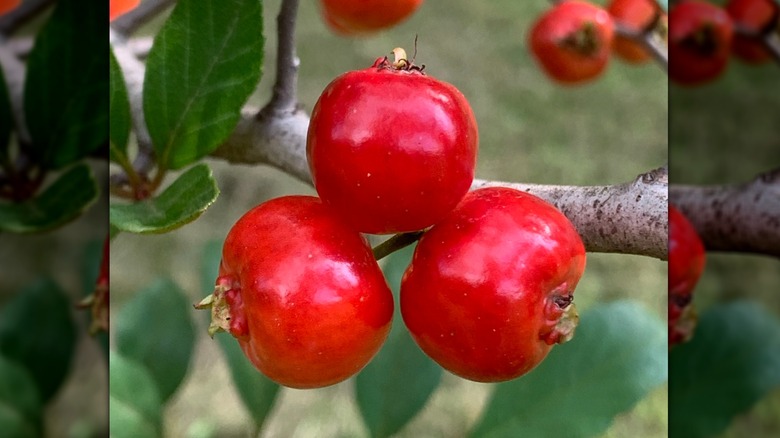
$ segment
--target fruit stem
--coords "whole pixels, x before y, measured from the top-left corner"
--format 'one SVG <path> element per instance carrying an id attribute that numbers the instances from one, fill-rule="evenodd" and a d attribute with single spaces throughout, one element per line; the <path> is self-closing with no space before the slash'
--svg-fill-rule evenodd
<path id="1" fill-rule="evenodd" d="M 378 245 L 372 249 L 375 259 L 378 261 L 392 253 L 408 246 L 420 239 L 424 233 L 424 231 L 417 231 L 413 232 L 403 233 L 397 234 Z"/>

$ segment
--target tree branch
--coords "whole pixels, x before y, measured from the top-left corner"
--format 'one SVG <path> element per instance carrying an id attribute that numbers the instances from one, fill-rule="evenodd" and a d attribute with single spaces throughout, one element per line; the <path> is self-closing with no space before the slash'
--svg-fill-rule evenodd
<path id="1" fill-rule="evenodd" d="M 300 61 L 296 54 L 295 29 L 299 0 L 283 0 L 277 20 L 278 46 L 276 68 L 276 75 L 272 98 L 262 112 L 293 112 L 298 104 L 297 97 L 297 80 Z M 266 117 L 259 113 L 257 117 Z"/>
<path id="2" fill-rule="evenodd" d="M 176 0 L 144 0 L 134 9 L 122 15 L 111 23 L 111 28 L 120 35 L 126 38 L 136 31 L 144 24 L 157 15 L 169 7 L 175 4 Z"/>
<path id="3" fill-rule="evenodd" d="M 40 13 L 55 2 L 55 0 L 26 0 L 13 10 L 1 16 L 0 17 L 0 34 L 7 36 L 12 34 L 20 27 L 28 21 Z"/>
<path id="4" fill-rule="evenodd" d="M 649 256 L 663 260 L 667 260 L 668 220 L 668 168 L 662 167 L 640 175 L 633 181 L 618 185 L 602 186 L 569 186 L 528 184 L 475 180 L 471 189 L 494 186 L 511 187 L 537 196 L 555 205 L 573 224 L 581 236 L 587 252 L 619 253 Z"/>
<path id="5" fill-rule="evenodd" d="M 670 203 L 679 209 L 694 225 L 708 251 L 733 251 L 780 256 L 780 168 L 761 175 L 751 182 L 734 185 L 708 186 L 674 185 L 670 186 Z"/>
<path id="6" fill-rule="evenodd" d="M 134 55 L 125 39 L 119 36 L 111 29 L 110 34 L 112 49 L 123 74 L 129 98 L 134 130 L 138 144 L 139 152 L 133 164 L 139 174 L 146 175 L 154 165 L 152 141 L 145 122 L 143 107 L 143 86 L 145 70 L 145 65 Z"/>
<path id="7" fill-rule="evenodd" d="M 31 144 L 31 138 L 26 123 L 26 119 L 24 109 L 24 85 L 26 74 L 26 69 L 24 65 L 6 45 L 0 43 L 0 67 L 3 71 L 9 96 L 11 108 L 15 124 L 16 131 L 21 143 Z"/>

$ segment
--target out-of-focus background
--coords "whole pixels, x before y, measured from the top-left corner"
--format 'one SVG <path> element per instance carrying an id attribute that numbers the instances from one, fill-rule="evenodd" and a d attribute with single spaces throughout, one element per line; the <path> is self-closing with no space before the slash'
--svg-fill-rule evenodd
<path id="1" fill-rule="evenodd" d="M 341 72 L 369 67 L 375 59 L 402 45 L 410 55 L 417 35 L 417 64 L 426 64 L 426 73 L 459 87 L 471 104 L 479 124 L 480 146 L 477 176 L 481 178 L 532 183 L 588 185 L 617 184 L 633 180 L 639 174 L 667 163 L 667 77 L 654 63 L 631 67 L 613 59 L 607 72 L 593 83 L 578 87 L 562 87 L 549 81 L 532 59 L 525 42 L 532 22 L 551 6 L 547 0 L 478 2 L 466 0 L 426 1 L 414 16 L 398 27 L 372 37 L 351 39 L 335 36 L 323 24 L 315 0 L 301 1 L 297 30 L 297 47 L 301 62 L 299 84 L 300 102 L 309 111 L 326 85 Z M 193 304 L 212 291 L 202 289 L 200 278 L 204 244 L 223 239 L 234 222 L 250 208 L 270 198 L 287 194 L 315 194 L 314 189 L 270 167 L 233 165 L 209 159 L 222 194 L 200 219 L 164 236 L 120 234 L 111 244 L 111 309 L 113 317 L 133 295 L 160 277 L 171 276 L 185 291 Z M 208 431 L 220 431 L 213 436 L 244 436 L 251 423 L 239 400 L 218 345 L 206 335 L 206 316 L 194 312 L 198 336 L 190 372 L 165 411 L 165 436 L 206 436 Z M 351 389 L 351 380 L 328 388 L 307 391 L 283 389 L 261 435 L 271 437 L 364 437 L 369 433 L 361 422 Z M 622 298 L 636 299 L 664 321 L 666 317 L 666 263 L 646 257 L 609 254 L 588 254 L 588 266 L 576 292 L 576 303 L 581 312 L 596 304 Z M 428 405 L 398 436 L 463 437 L 479 415 L 492 386 L 465 381 L 446 373 Z M 667 434 L 667 390 L 662 386 L 616 420 L 604 437 L 661 437 Z M 263 80 L 250 102 L 260 106 L 268 99 L 274 74 L 276 16 L 281 1 L 264 1 L 266 52 Z M 138 34 L 153 34 L 162 18 Z"/>
<path id="2" fill-rule="evenodd" d="M 761 173 L 780 167 L 780 125 L 777 120 L 780 109 L 780 72 L 775 62 L 759 65 L 746 65 L 733 56 L 724 75 L 708 85 L 690 88 L 671 85 L 669 89 L 669 138 L 670 184 L 694 184 L 713 185 L 747 183 Z M 708 253 L 706 267 L 695 292 L 694 303 L 700 314 L 717 304 L 743 299 L 754 299 L 776 316 L 780 316 L 780 261 L 773 257 L 728 253 Z M 780 433 L 780 390 L 776 390 L 757 404 L 747 413 L 736 418 L 722 437 L 772 437 Z M 712 1 L 722 5 L 726 1 Z"/>

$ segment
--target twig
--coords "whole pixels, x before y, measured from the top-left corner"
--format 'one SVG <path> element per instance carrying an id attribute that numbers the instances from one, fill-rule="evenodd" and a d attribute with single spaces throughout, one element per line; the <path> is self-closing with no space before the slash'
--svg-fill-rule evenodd
<path id="1" fill-rule="evenodd" d="M 652 25 L 645 29 L 640 31 L 635 31 L 626 27 L 620 23 L 615 22 L 615 30 L 616 34 L 633 41 L 639 44 L 654 58 L 656 62 L 664 71 L 668 71 L 668 49 L 662 38 L 661 39 L 654 29 L 657 25 L 662 16 L 658 15 L 654 20 Z"/>
<path id="2" fill-rule="evenodd" d="M 55 0 L 26 0 L 13 10 L 0 17 L 0 34 L 7 36 L 12 34 L 25 23 L 40 13 L 55 2 Z"/>
<path id="3" fill-rule="evenodd" d="M 14 118 L 16 131 L 21 144 L 27 144 L 31 143 L 31 138 L 26 123 L 26 117 L 24 111 L 24 85 L 26 70 L 24 65 L 9 48 L 4 45 L 0 44 L 0 67 L 3 71 L 10 100 L 12 114 Z"/>
<path id="4" fill-rule="evenodd" d="M 110 26 L 120 35 L 126 38 L 136 31 L 144 24 L 157 15 L 175 3 L 177 0 L 144 0 L 137 7 L 118 18 Z"/>
<path id="5" fill-rule="evenodd" d="M 414 243 L 424 234 L 424 231 L 418 231 L 416 232 L 404 233 L 395 235 L 373 248 L 373 253 L 376 260 L 380 260 L 390 254 Z"/>
<path id="6" fill-rule="evenodd" d="M 298 0 L 283 0 L 277 19 L 278 45 L 275 82 L 273 88 L 273 95 L 266 107 L 261 110 L 257 117 L 265 117 L 265 112 L 289 112 L 294 111 L 297 105 L 297 80 L 300 61 L 296 54 L 295 31 L 296 20 L 299 2 Z"/>
<path id="7" fill-rule="evenodd" d="M 667 260 L 668 216 L 667 210 L 668 196 L 668 171 L 665 166 L 640 175 L 633 181 L 623 184 L 607 186 L 573 186 L 528 184 L 475 180 L 471 189 L 493 186 L 511 187 L 537 196 L 553 204 L 567 216 L 579 233 L 588 252 L 619 253 L 649 256 L 663 260 Z"/>
<path id="8" fill-rule="evenodd" d="M 676 206 L 692 223 L 701 237 L 708 251 L 732 251 L 780 256 L 780 168 L 761 175 L 747 184 L 712 186 L 670 185 L 670 204 Z"/>

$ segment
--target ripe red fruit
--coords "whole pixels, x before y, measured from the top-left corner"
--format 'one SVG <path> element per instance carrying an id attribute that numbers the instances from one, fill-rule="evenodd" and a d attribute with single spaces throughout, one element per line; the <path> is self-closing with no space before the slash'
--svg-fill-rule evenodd
<path id="1" fill-rule="evenodd" d="M 421 5 L 423 0 L 320 0 L 320 6 L 323 17 L 328 26 L 337 33 L 347 35 L 372 33 L 398 24 L 410 16 Z"/>
<path id="2" fill-rule="evenodd" d="M 110 0 L 110 22 L 122 15 L 137 7 L 141 0 Z"/>
<path id="3" fill-rule="evenodd" d="M 718 6 L 698 0 L 682 0 L 671 7 L 669 14 L 669 79 L 681 85 L 698 85 L 715 79 L 724 71 L 728 63 L 733 35 L 733 25 L 727 13 Z"/>
<path id="4" fill-rule="evenodd" d="M 607 10 L 613 18 L 615 22 L 619 23 L 627 29 L 637 32 L 641 31 L 652 25 L 660 11 L 657 3 L 653 0 L 614 0 L 608 5 Z M 639 64 L 643 63 L 650 59 L 650 54 L 639 44 L 629 38 L 619 35 L 615 35 L 613 46 L 614 53 L 623 60 L 630 63 Z"/>
<path id="5" fill-rule="evenodd" d="M 483 382 L 494 382 L 512 379 L 527 373 L 544 359 L 554 344 L 564 342 L 571 338 L 578 319 L 572 300 L 574 290 L 584 270 L 586 258 L 584 246 L 575 228 L 563 214 L 550 204 L 530 194 L 509 188 L 484 188 L 469 193 L 453 212 L 423 235 L 416 248 L 413 259 L 402 280 L 400 300 L 403 319 L 412 336 L 425 353 L 447 370 L 467 379 Z"/>
<path id="6" fill-rule="evenodd" d="M 774 0 L 730 0 L 725 9 L 736 25 L 741 27 L 746 33 L 753 34 L 737 33 L 734 37 L 732 51 L 737 57 L 748 63 L 757 64 L 765 62 L 771 59 L 771 55 L 762 41 L 764 31 L 780 32 L 780 8 Z"/>
<path id="7" fill-rule="evenodd" d="M 669 267 L 668 278 L 669 295 L 668 302 L 668 314 L 669 346 L 674 345 L 688 339 L 692 333 L 695 323 L 695 315 L 691 307 L 692 293 L 702 273 L 705 262 L 705 249 L 694 227 L 682 213 L 670 204 L 669 209 L 669 218 L 668 263 Z"/>
<path id="8" fill-rule="evenodd" d="M 0 1 L 0 15 L 2 15 L 13 10 L 14 9 L 21 3 L 21 0 L 3 0 L 5 1 Z"/>
<path id="9" fill-rule="evenodd" d="M 393 297 L 365 239 L 340 221 L 330 208 L 313 196 L 287 196 L 268 201 L 250 210 L 231 228 L 225 241 L 215 292 L 201 304 L 199 308 L 211 306 L 213 319 L 210 333 L 221 330 L 229 331 L 236 338 L 247 357 L 266 376 L 283 385 L 296 388 L 311 388 L 327 386 L 348 378 L 364 367 L 380 348 L 390 329 L 393 310 Z"/>
<path id="10" fill-rule="evenodd" d="M 529 43 L 532 52 L 546 73 L 556 81 L 566 84 L 577 84 L 593 79 L 603 72 L 608 62 L 612 44 L 614 31 L 612 18 L 604 9 L 589 3 L 573 0 L 567 0 L 556 5 L 536 21 L 529 36 Z"/>
<path id="11" fill-rule="evenodd" d="M 362 232 L 378 234 L 413 231 L 428 227 L 452 210 L 469 189 L 474 177 L 478 145 L 477 124 L 471 109 L 464 96 L 453 86 L 423 73 L 421 69 L 405 61 L 392 64 L 385 59 L 378 59 L 371 68 L 346 73 L 338 77 L 326 87 L 313 109 L 307 137 L 307 155 L 314 185 L 322 200 L 342 214 L 343 219 Z M 399 52 L 398 59 L 406 56 Z"/>

